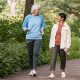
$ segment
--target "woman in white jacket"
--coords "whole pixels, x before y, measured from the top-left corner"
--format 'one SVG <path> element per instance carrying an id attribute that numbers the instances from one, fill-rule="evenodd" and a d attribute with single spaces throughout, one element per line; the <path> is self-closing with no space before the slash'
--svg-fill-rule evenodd
<path id="1" fill-rule="evenodd" d="M 65 71 L 66 61 L 66 54 L 69 48 L 70 48 L 71 42 L 71 33 L 70 28 L 66 22 L 65 23 L 66 18 L 66 14 L 64 13 L 59 13 L 58 21 L 59 22 L 52 27 L 52 28 L 50 40 L 49 47 L 51 50 L 52 54 L 52 58 L 50 67 L 51 73 L 49 77 L 49 78 L 53 78 L 56 76 L 54 75 L 56 64 L 57 57 L 58 53 L 60 57 L 60 61 L 61 63 L 60 68 L 62 71 L 61 75 L 62 79 L 64 77 L 66 77 Z"/>

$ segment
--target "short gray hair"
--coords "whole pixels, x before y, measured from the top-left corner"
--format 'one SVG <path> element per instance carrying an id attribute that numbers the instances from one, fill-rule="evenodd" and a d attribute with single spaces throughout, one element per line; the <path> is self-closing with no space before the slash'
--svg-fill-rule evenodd
<path id="1" fill-rule="evenodd" d="M 32 5 L 31 9 L 31 13 L 33 13 L 34 10 L 39 9 L 40 9 L 40 5 L 36 3 Z"/>

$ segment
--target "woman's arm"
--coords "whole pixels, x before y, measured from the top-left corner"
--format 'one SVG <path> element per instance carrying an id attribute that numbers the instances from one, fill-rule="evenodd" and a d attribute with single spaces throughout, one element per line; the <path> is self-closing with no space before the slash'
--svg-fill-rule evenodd
<path id="1" fill-rule="evenodd" d="M 44 30 L 45 24 L 44 18 L 42 17 L 41 27 L 41 31 L 42 35 L 44 34 Z"/>
<path id="2" fill-rule="evenodd" d="M 64 49 L 66 53 L 68 51 L 71 45 L 71 31 L 69 26 L 68 25 L 67 37 L 67 43 L 66 41 L 67 44 L 65 49 Z"/>
<path id="3" fill-rule="evenodd" d="M 28 31 L 28 24 L 29 20 L 29 16 L 30 15 L 26 16 L 23 22 L 22 27 L 23 31 Z"/>
<path id="4" fill-rule="evenodd" d="M 49 46 L 50 50 L 53 46 L 54 48 L 54 35 L 55 31 L 54 30 L 56 25 L 55 25 L 52 27 L 50 39 Z"/>

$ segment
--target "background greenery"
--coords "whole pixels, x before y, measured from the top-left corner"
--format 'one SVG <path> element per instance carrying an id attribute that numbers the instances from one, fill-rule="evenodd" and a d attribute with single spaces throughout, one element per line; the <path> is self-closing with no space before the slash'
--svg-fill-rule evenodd
<path id="1" fill-rule="evenodd" d="M 7 76 L 9 74 L 17 72 L 15 71 L 20 71 L 24 69 L 28 68 L 28 57 L 26 45 L 25 34 L 27 34 L 22 31 L 22 26 L 21 26 L 23 21 L 23 17 L 24 5 L 23 5 L 21 4 L 22 2 L 21 3 L 17 5 L 17 16 L 13 17 L 11 17 L 7 15 L 8 13 L 8 8 L 7 4 L 5 0 L 0 0 L 0 6 L 2 5 L 2 7 L 0 7 L 0 78 L 1 77 Z M 44 17 L 46 23 L 45 30 L 45 34 L 43 36 L 42 45 L 39 56 L 39 65 L 41 65 L 45 64 L 50 63 L 51 58 L 51 54 L 49 50 L 49 42 L 51 29 L 53 24 L 56 23 L 57 18 L 55 17 L 57 17 L 57 13 L 61 12 L 65 12 L 68 16 L 67 22 L 68 22 L 71 28 L 72 33 L 71 37 L 72 35 L 72 43 L 71 47 L 69 51 L 70 54 L 67 57 L 67 59 L 80 59 L 80 22 L 79 18 L 80 16 L 78 15 L 76 15 L 79 10 L 79 8 L 78 4 L 80 4 L 80 3 L 69 0 L 67 0 L 67 5 L 65 5 L 70 7 L 70 9 L 73 9 L 73 6 L 70 5 L 74 5 L 75 2 L 74 10 L 76 7 L 76 12 L 75 10 L 73 15 L 73 11 L 69 12 L 66 10 L 68 9 L 63 7 L 66 6 L 62 3 L 64 3 L 63 1 L 65 0 L 55 0 L 53 3 L 53 0 L 45 0 L 47 1 L 41 0 L 35 0 L 35 2 L 37 2 L 41 4 L 42 2 L 44 3 L 40 6 L 42 7 L 41 13 Z M 57 5 L 57 1 L 61 2 Z M 24 1 L 23 3 L 24 4 Z M 71 4 L 68 4 L 69 3 Z"/>

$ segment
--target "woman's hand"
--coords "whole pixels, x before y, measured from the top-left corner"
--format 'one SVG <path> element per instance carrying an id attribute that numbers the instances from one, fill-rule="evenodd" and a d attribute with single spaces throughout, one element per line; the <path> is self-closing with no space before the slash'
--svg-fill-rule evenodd
<path id="1" fill-rule="evenodd" d="M 67 54 L 68 51 L 68 48 L 64 48 L 64 50 Z"/>
<path id="2" fill-rule="evenodd" d="M 29 30 L 30 29 L 26 29 L 25 32 L 28 32 Z"/>
<path id="3" fill-rule="evenodd" d="M 49 48 L 50 53 L 53 53 L 55 50 L 55 48 L 53 47 L 51 48 Z"/>
<path id="4" fill-rule="evenodd" d="M 41 30 L 41 34 L 43 35 L 44 34 L 44 30 Z"/>

